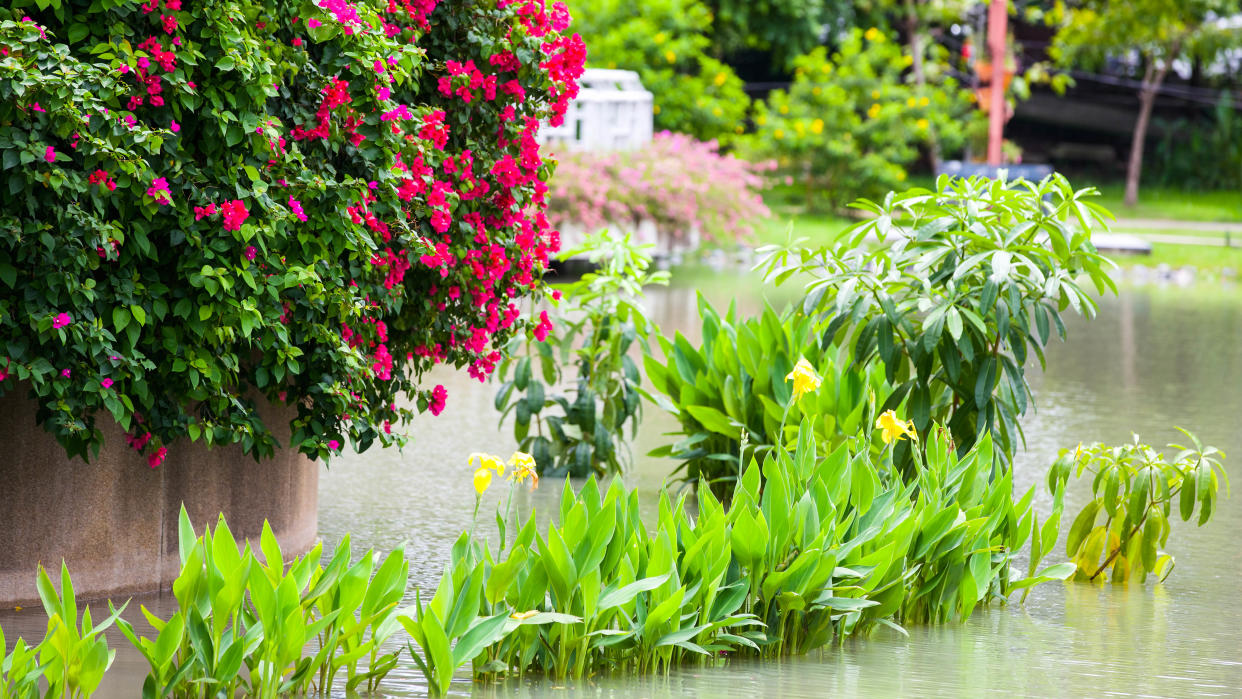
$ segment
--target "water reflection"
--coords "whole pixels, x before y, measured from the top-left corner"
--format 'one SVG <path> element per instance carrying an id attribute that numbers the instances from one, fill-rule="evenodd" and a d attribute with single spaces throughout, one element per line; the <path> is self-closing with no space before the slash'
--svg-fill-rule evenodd
<path id="1" fill-rule="evenodd" d="M 487 697 L 878 696 L 1242 696 L 1242 612 L 1238 604 L 1242 568 L 1242 497 L 1222 500 L 1216 518 L 1202 530 L 1177 521 L 1169 541 L 1178 563 L 1168 585 L 1125 588 L 1077 584 L 1040 586 L 1025 603 L 978 613 L 963 625 L 911 628 L 909 639 L 886 630 L 803 658 L 682 668 L 660 678 L 608 677 L 566 685 L 534 680 L 487 687 L 459 680 L 453 692 Z M 1080 442 L 1126 440 L 1134 430 L 1156 444 L 1175 439 L 1172 425 L 1184 425 L 1231 455 L 1225 467 L 1242 484 L 1242 299 L 1237 290 L 1221 286 L 1172 290 L 1138 286 L 1103 302 L 1096 322 L 1067 318 L 1069 341 L 1049 347 L 1047 372 L 1032 371 L 1038 409 L 1024 421 L 1029 448 L 1016 461 L 1019 488 L 1039 483 L 1058 449 Z M 473 492 L 464 459 L 471 451 L 511 452 L 511 431 L 497 427 L 492 401 L 494 387 L 446 371 L 433 378 L 449 387 L 448 407 L 440 417 L 422 416 L 412 429 L 417 438 L 407 449 L 348 456 L 333 463 L 321 479 L 320 532 L 329 548 L 350 531 L 355 551 L 406 545 L 413 585 L 434 588 L 454 539 L 470 525 Z M 733 299 L 744 314 L 760 310 L 766 296 L 777 307 L 796 297 L 796 289 L 768 290 L 743 273 L 678 272 L 674 288 L 653 290 L 648 303 L 653 317 L 667 330 L 698 340 L 697 291 L 722 307 Z M 135 697 L 146 668 L 119 636 L 117 666 L 105 681 L 104 697 Z M 641 457 L 626 480 L 652 509 L 670 465 Z M 537 492 L 518 491 L 516 508 L 548 518 L 560 497 L 559 484 L 545 481 Z M 674 420 L 652 407 L 634 448 L 639 456 L 661 442 Z M 427 693 L 416 670 L 404 663 L 383 687 L 389 696 L 421 696 Z M 6 632 L 37 636 L 43 631 L 41 613 L 0 614 Z M 490 512 L 505 490 L 493 486 L 481 511 Z M 480 531 L 495 531 L 487 516 Z"/>

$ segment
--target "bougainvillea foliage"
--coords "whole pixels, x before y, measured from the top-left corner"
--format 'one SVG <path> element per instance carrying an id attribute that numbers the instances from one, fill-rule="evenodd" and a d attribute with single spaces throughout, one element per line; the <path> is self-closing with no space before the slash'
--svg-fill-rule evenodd
<path id="1" fill-rule="evenodd" d="M 37 420 L 73 455 L 91 458 L 102 442 L 102 419 L 114 419 L 154 467 L 180 437 L 213 445 L 237 443 L 259 459 L 281 446 L 257 408 L 268 401 L 296 408 L 289 446 L 322 458 L 352 442 L 357 449 L 403 441 L 401 426 L 418 410 L 442 411 L 447 392 L 419 381 L 434 364 L 448 364 L 486 379 L 508 340 L 537 324 L 521 301 L 541 291 L 541 274 L 560 240 L 544 216 L 551 164 L 543 161 L 536 138 L 541 121 L 560 122 L 576 90 L 586 51 L 562 4 L 537 0 L 304 0 L 20 0 L 0 13 L 0 392 L 23 390 L 38 402 Z"/>

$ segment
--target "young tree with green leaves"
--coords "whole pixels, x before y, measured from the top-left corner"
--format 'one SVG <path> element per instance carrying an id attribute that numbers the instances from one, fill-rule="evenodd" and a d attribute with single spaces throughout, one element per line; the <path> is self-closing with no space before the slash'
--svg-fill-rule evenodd
<path id="1" fill-rule="evenodd" d="M 1124 203 L 1129 206 L 1137 204 L 1145 140 L 1155 99 L 1175 61 L 1179 59 L 1197 60 L 1209 65 L 1227 49 L 1242 46 L 1242 31 L 1222 20 L 1242 12 L 1240 0 L 1073 0 L 1069 2 L 1058 2 L 1048 16 L 1050 23 L 1059 26 L 1049 53 L 1062 66 L 1098 67 L 1110 58 L 1129 56 L 1137 58 L 1142 75 L 1139 91 L 1139 112 L 1135 125 L 1127 170 Z"/>

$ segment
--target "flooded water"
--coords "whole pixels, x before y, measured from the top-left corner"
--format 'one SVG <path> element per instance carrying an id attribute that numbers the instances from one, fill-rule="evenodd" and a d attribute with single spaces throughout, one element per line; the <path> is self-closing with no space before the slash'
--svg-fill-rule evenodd
<path id="1" fill-rule="evenodd" d="M 963 625 L 912 628 L 908 639 L 887 630 L 797 659 L 685 668 L 654 678 L 607 678 L 570 686 L 537 681 L 496 686 L 474 685 L 464 678 L 454 684 L 454 693 L 487 696 L 677 697 L 962 696 L 1242 696 L 1242 496 L 1221 501 L 1218 515 L 1203 529 L 1177 521 L 1168 545 L 1178 564 L 1167 584 L 1124 587 L 1056 583 L 1039 587 L 1025 603 L 978 612 Z M 1070 341 L 1049 347 L 1047 372 L 1031 371 L 1038 409 L 1024 422 L 1029 447 L 1016 461 L 1021 488 L 1040 481 L 1059 448 L 1081 442 L 1127 440 L 1133 430 L 1153 444 L 1175 441 L 1174 425 L 1186 426 L 1233 457 L 1224 464 L 1239 487 L 1242 482 L 1242 290 L 1218 286 L 1169 289 L 1149 286 L 1126 288 L 1119 298 L 1105 299 L 1095 322 L 1068 319 Z M 414 441 L 403 451 L 375 451 L 334 460 L 320 482 L 320 533 L 329 549 L 350 532 L 355 551 L 405 546 L 413 585 L 433 589 L 458 534 L 470 526 L 473 496 L 466 456 L 472 451 L 512 452 L 511 432 L 497 427 L 492 387 L 446 371 L 432 377 L 450 390 L 447 410 L 437 418 L 423 415 L 413 427 Z M 744 313 L 760 309 L 766 295 L 777 306 L 798 295 L 796 289 L 767 290 L 745 272 L 678 271 L 673 288 L 650 291 L 651 316 L 669 333 L 678 330 L 697 340 L 696 290 L 722 305 L 735 298 Z M 672 463 L 643 457 L 674 423 L 656 408 L 648 407 L 627 480 L 652 507 Z M 118 658 L 100 697 L 136 697 L 146 667 L 120 638 Z M 420 674 L 407 659 L 382 686 L 387 696 L 425 696 Z M 520 510 L 552 511 L 561 486 L 548 480 L 518 500 Z M 42 614 L 0 615 L 6 633 L 36 635 Z M 488 513 L 500 495 L 497 487 L 481 510 Z M 1051 558 L 1064 560 L 1063 546 Z"/>

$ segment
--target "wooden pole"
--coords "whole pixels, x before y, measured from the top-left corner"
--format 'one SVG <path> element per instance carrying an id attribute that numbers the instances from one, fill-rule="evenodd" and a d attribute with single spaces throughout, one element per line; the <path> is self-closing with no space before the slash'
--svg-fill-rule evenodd
<path id="1" fill-rule="evenodd" d="M 1007 0 L 991 0 L 988 19 L 988 46 L 992 68 L 989 113 L 989 125 L 987 158 L 989 165 L 1002 165 L 1002 146 L 1005 117 L 1004 75 L 1006 58 L 1005 51 L 1007 32 Z"/>

